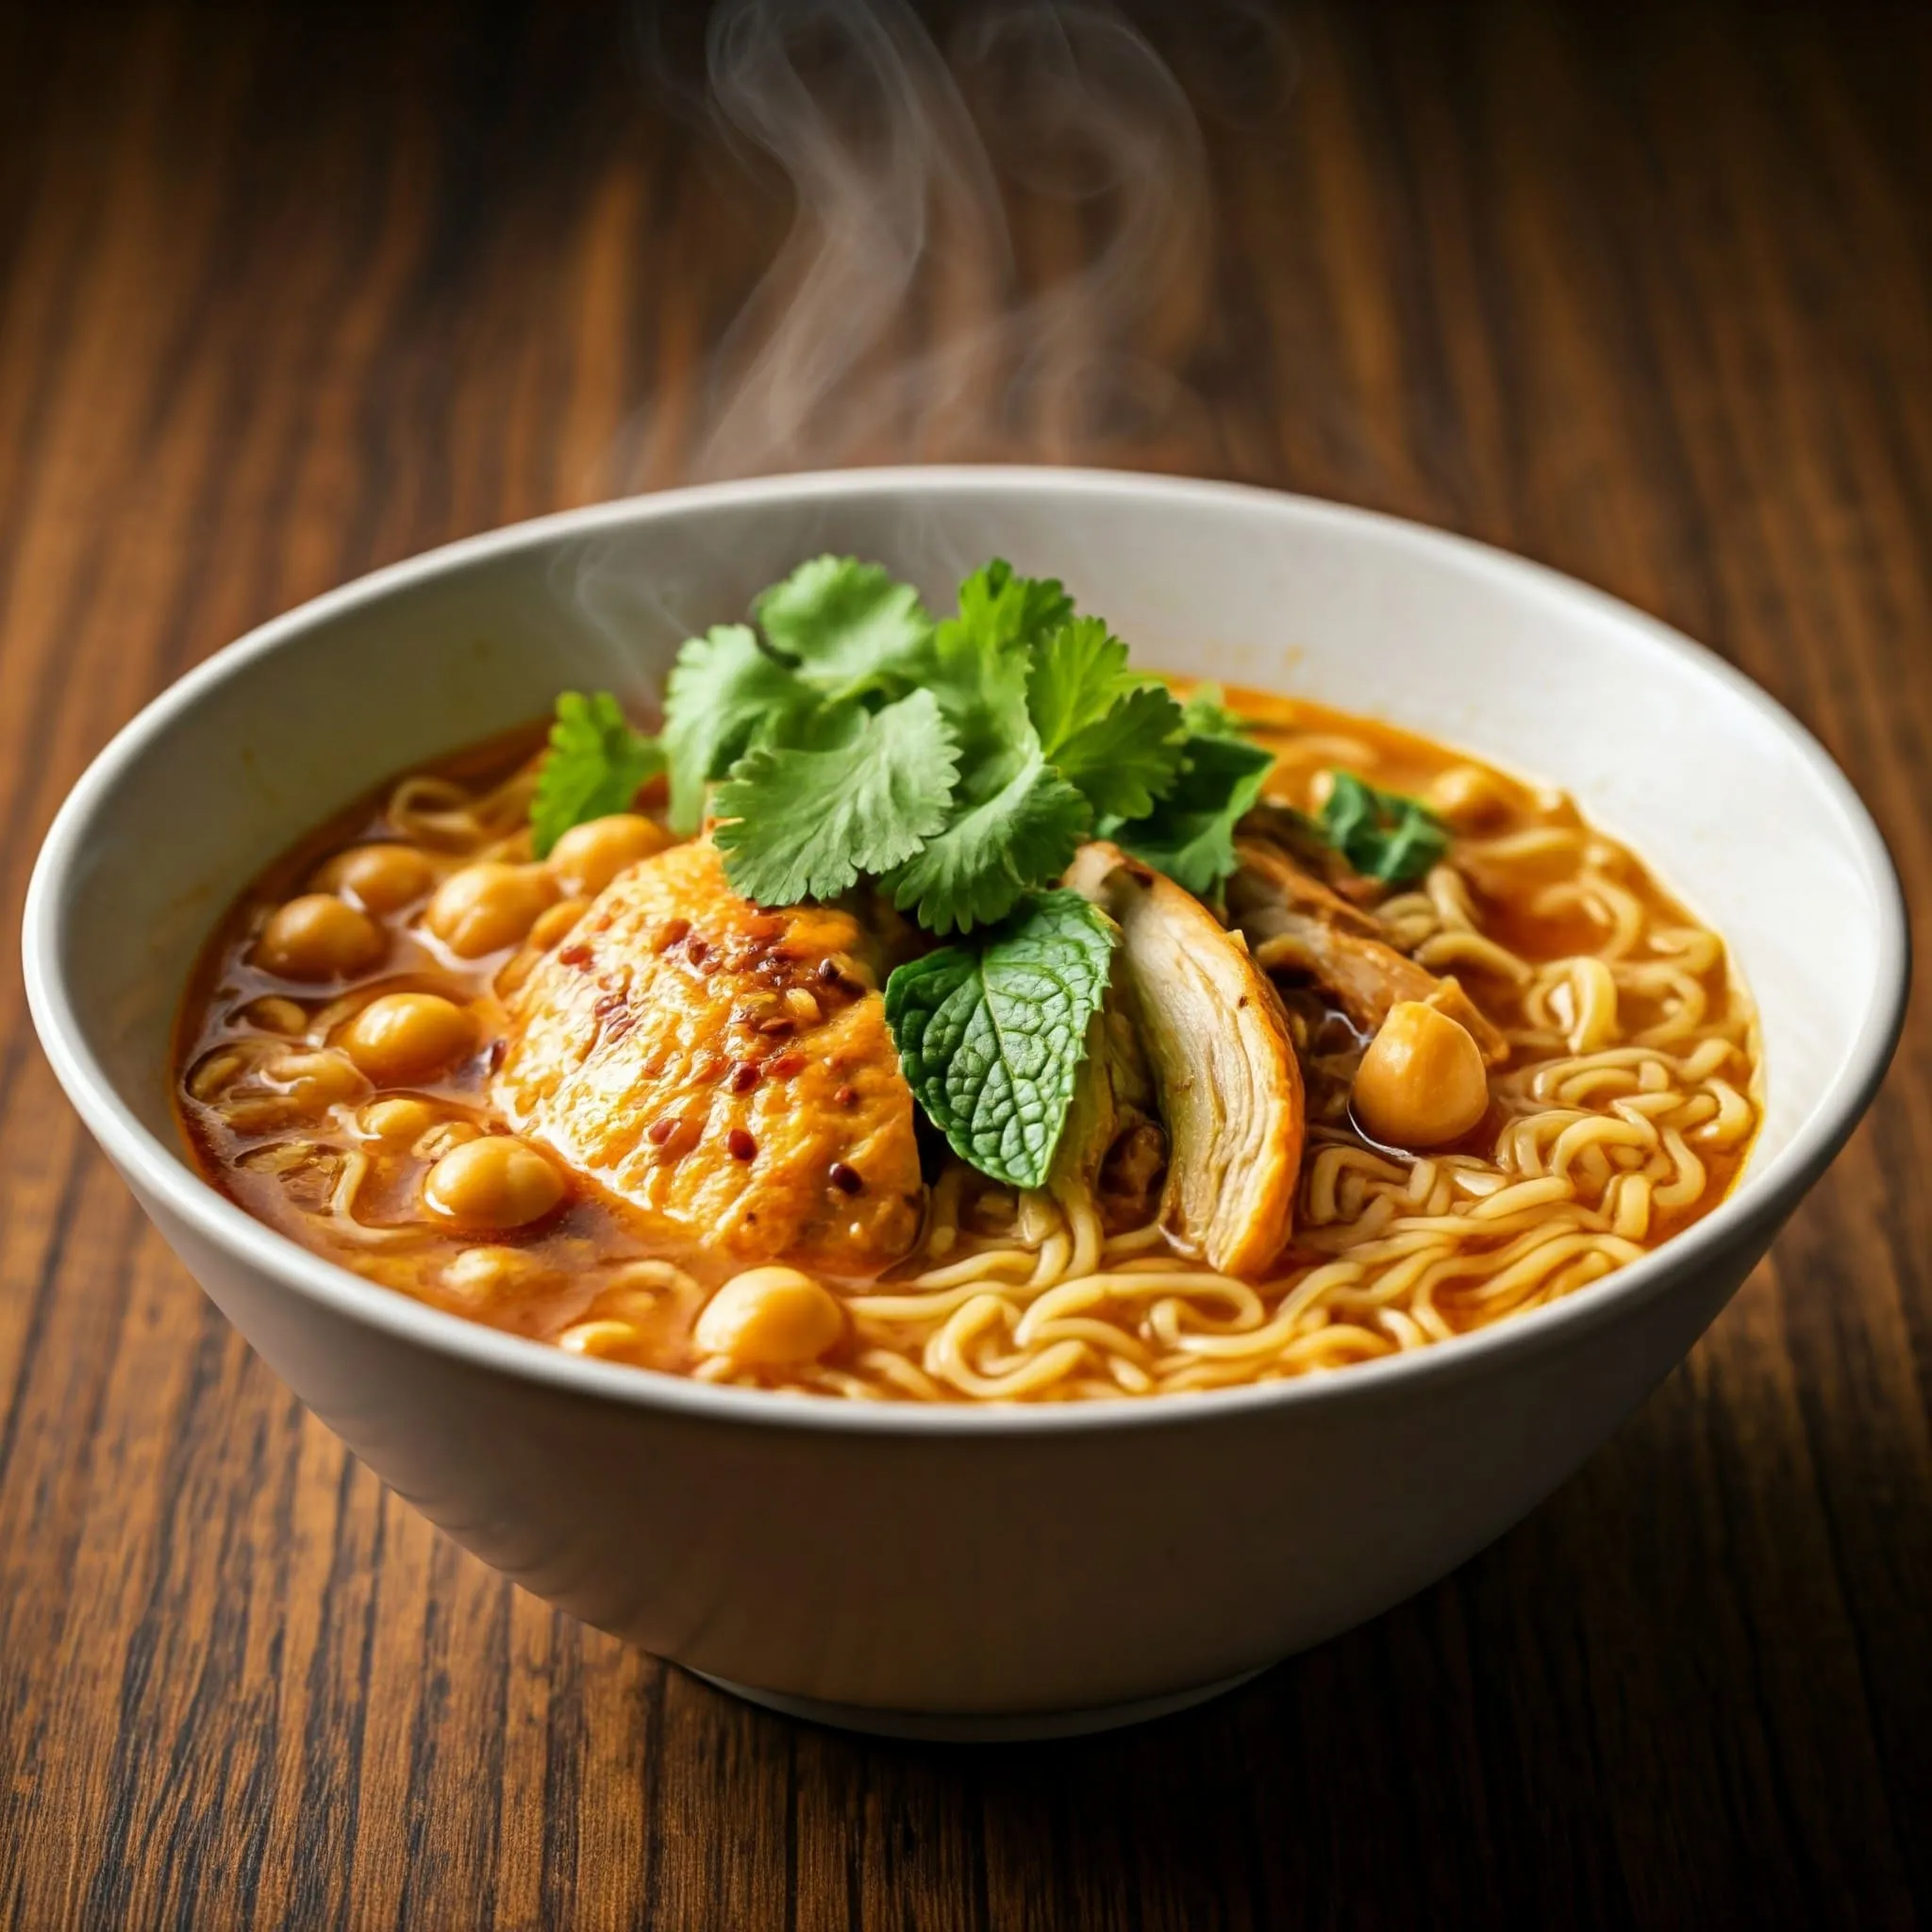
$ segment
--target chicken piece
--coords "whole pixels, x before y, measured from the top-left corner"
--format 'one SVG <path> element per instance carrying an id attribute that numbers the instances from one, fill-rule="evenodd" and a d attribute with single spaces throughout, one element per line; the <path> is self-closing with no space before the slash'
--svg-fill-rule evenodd
<path id="1" fill-rule="evenodd" d="M 848 912 L 820 906 L 765 912 L 730 891 L 717 848 L 705 840 L 652 856 L 619 875 L 510 998 L 511 1029 L 492 1093 L 513 1124 L 661 1228 L 739 1262 L 784 1260 L 841 1276 L 872 1276 L 904 1256 L 917 1236 L 924 1198 L 910 1094 L 888 1029 L 867 934 Z"/>
<path id="2" fill-rule="evenodd" d="M 1142 1227 L 1152 1219 L 1168 1165 L 1166 1138 L 1156 1116 L 1152 1082 L 1124 988 L 1110 987 L 1108 1004 L 1090 1021 L 1087 1059 L 1081 1063 L 1051 1179 L 1053 1189 L 1080 1189 L 1093 1198 L 1105 1232 L 1114 1234 Z"/>
<path id="3" fill-rule="evenodd" d="M 1230 922 L 1246 936 L 1262 969 L 1303 975 L 1318 984 L 1365 1034 L 1376 1032 L 1393 1006 L 1407 1001 L 1432 1006 L 1468 1028 L 1490 1066 L 1507 1058 L 1508 1047 L 1501 1033 L 1480 1011 L 1453 976 L 1439 977 L 1389 944 L 1376 919 L 1344 900 L 1269 839 L 1241 839 L 1235 843 L 1240 865 L 1225 888 Z"/>
<path id="4" fill-rule="evenodd" d="M 1383 883 L 1357 873 L 1338 849 L 1325 839 L 1319 824 L 1305 814 L 1279 802 L 1264 797 L 1252 806 L 1236 829 L 1238 837 L 1268 841 L 1278 848 L 1304 872 L 1329 889 L 1330 892 L 1352 908 L 1373 906 L 1389 891 Z"/>
<path id="5" fill-rule="evenodd" d="M 1081 848 L 1064 882 L 1109 913 L 1123 928 L 1115 988 L 1136 1024 L 1166 1131 L 1169 1167 L 1161 1199 L 1161 1221 L 1174 1241 L 1223 1273 L 1253 1278 L 1275 1261 L 1290 1235 L 1304 1138 L 1304 1099 L 1300 1074 L 1280 1000 L 1244 948 L 1193 895 L 1109 843 L 1098 841 Z"/>

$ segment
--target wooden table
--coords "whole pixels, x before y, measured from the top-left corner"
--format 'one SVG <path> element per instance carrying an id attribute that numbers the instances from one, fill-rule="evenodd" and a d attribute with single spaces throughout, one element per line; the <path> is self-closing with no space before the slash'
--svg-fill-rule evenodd
<path id="1" fill-rule="evenodd" d="M 1431 1591 L 1209 1707 L 1137 1732 L 1048 1749 L 944 1750 L 870 1742 L 765 1716 L 523 1598 L 382 1491 L 252 1358 L 152 1234 L 67 1109 L 31 1039 L 10 944 L 0 974 L 0 1924 L 873 1926 L 1906 1925 L 1932 1909 L 1932 1468 L 1924 1396 L 1932 1364 L 1932 1026 L 1920 1008 L 1876 1110 L 1729 1312 L 1632 1424 L 1533 1519 Z M 1923 9 L 1739 6 L 1387 8 L 1292 15 L 1287 42 L 1160 30 L 1201 107 L 1219 238 L 1197 262 L 1183 142 L 1140 175 L 1121 320 L 1076 311 L 1018 407 L 854 422 L 829 405 L 769 459 L 1004 453 L 1198 470 L 1363 502 L 1500 542 L 1605 586 L 1714 644 L 1811 724 L 1872 801 L 1921 908 L 1932 898 L 1932 17 Z M 0 924 L 11 932 L 37 840 L 79 767 L 141 704 L 207 651 L 302 597 L 441 539 L 731 460 L 696 377 L 785 229 L 784 193 L 662 102 L 694 46 L 678 20 L 638 58 L 618 8 L 532 8 L 521 22 L 444 0 L 405 8 L 13 9 L 0 23 Z M 1106 241 L 1109 207 L 1036 191 L 1012 211 L 1021 272 L 1039 277 Z M 927 347 L 978 299 L 957 273 L 894 320 L 884 354 Z M 1074 382 L 1113 345 L 1143 358 L 1132 389 L 1098 405 Z M 1174 142 L 1160 94 L 1143 91 L 1119 125 Z"/>

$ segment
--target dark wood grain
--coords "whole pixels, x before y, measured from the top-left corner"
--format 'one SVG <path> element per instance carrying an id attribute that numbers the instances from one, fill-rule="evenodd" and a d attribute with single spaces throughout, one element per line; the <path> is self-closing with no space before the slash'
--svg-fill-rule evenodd
<path id="1" fill-rule="evenodd" d="M 67 1110 L 30 1037 L 10 944 L 0 974 L 0 1924 L 1040 1927 L 1910 1925 L 1932 1916 L 1932 1032 L 1923 994 L 1874 1113 L 1732 1308 L 1635 1422 L 1530 1521 L 1434 1590 L 1209 1707 L 1138 1732 L 1049 1749 L 950 1751 L 859 1741 L 747 1709 L 520 1596 L 383 1492 L 250 1357 L 157 1241 Z M 1740 4 L 1355 8 L 1288 15 L 1288 43 L 1241 47 L 1237 15 L 1155 29 L 1201 99 L 1220 227 L 1195 302 L 1150 309 L 1141 344 L 1189 392 L 1125 426 L 1047 411 L 1001 429 L 1008 453 L 1153 464 L 1308 490 L 1469 532 L 1575 572 L 1707 640 L 1810 723 L 1863 788 L 1923 909 L 1932 885 L 1932 13 Z M 442 539 L 683 473 L 700 425 L 696 376 L 785 230 L 786 202 L 640 78 L 634 18 L 601 8 L 22 8 L 0 18 L 0 924 L 12 932 L 37 839 L 81 764 L 147 697 L 229 636 L 325 586 Z M 1022 259 L 1050 268 L 1084 244 L 1065 208 L 1015 215 Z M 663 72 L 686 72 L 689 23 L 671 21 Z"/>

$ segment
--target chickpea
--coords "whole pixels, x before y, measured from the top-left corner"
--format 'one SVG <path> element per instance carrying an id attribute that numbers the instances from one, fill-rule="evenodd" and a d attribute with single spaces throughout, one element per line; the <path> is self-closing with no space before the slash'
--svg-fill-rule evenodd
<path id="1" fill-rule="evenodd" d="M 545 1270 L 538 1257 L 509 1247 L 487 1245 L 464 1248 L 442 1269 L 441 1281 L 445 1289 L 472 1303 L 483 1306 L 501 1299 L 512 1291 L 528 1289 L 543 1276 Z"/>
<path id="2" fill-rule="evenodd" d="M 424 1179 L 424 1199 L 432 1211 L 450 1223 L 481 1230 L 506 1230 L 532 1224 L 551 1212 L 564 1199 L 565 1180 L 556 1166 L 533 1145 L 511 1136 L 491 1135 L 469 1141 L 445 1153 Z"/>
<path id="3" fill-rule="evenodd" d="M 286 1036 L 299 1036 L 306 1032 L 308 1023 L 308 1013 L 297 1002 L 278 996 L 265 996 L 249 1003 L 241 1015 L 252 1027 Z"/>
<path id="4" fill-rule="evenodd" d="M 229 1048 L 217 1048 L 202 1058 L 190 1072 L 186 1083 L 190 1093 L 197 1100 L 210 1101 L 237 1080 L 249 1064 L 247 1056 Z"/>
<path id="5" fill-rule="evenodd" d="M 429 929 L 460 958 L 477 958 L 521 942 L 541 914 L 560 897 L 555 876 L 542 866 L 484 861 L 469 865 L 446 877 L 431 898 L 425 918 Z"/>
<path id="6" fill-rule="evenodd" d="M 411 1144 L 409 1151 L 417 1159 L 434 1163 L 456 1147 L 482 1138 L 482 1130 L 470 1121 L 458 1119 L 438 1121 Z"/>
<path id="7" fill-rule="evenodd" d="M 539 951 L 547 951 L 555 947 L 571 929 L 588 908 L 590 900 L 580 897 L 572 897 L 561 901 L 542 913 L 534 924 L 528 936 L 527 943 Z"/>
<path id="8" fill-rule="evenodd" d="M 345 895 L 375 914 L 395 913 L 426 894 L 434 882 L 434 871 L 428 858 L 414 847 L 396 841 L 350 847 L 328 860 L 316 872 L 316 889 Z"/>
<path id="9" fill-rule="evenodd" d="M 403 1144 L 414 1142 L 429 1131 L 437 1123 L 437 1110 L 426 1101 L 416 1097 L 395 1096 L 377 1100 L 363 1108 L 358 1120 L 362 1132 L 387 1143 Z"/>
<path id="10" fill-rule="evenodd" d="M 816 1360 L 840 1339 L 845 1328 L 845 1312 L 838 1300 L 818 1282 L 792 1268 L 768 1265 L 741 1273 L 723 1284 L 698 1316 L 694 1333 L 697 1346 L 707 1354 L 728 1357 L 741 1363 L 774 1366 Z"/>
<path id="11" fill-rule="evenodd" d="M 1510 794 L 1496 775 L 1475 765 L 1458 764 L 1444 770 L 1431 784 L 1427 802 L 1437 814 L 1457 830 L 1470 831 L 1493 828 L 1507 820 L 1513 811 Z"/>
<path id="12" fill-rule="evenodd" d="M 289 900 L 270 916 L 255 943 L 254 962 L 267 972 L 297 981 L 319 981 L 350 977 L 377 964 L 388 948 L 383 929 L 363 911 L 328 893 L 309 893 Z"/>
<path id="13" fill-rule="evenodd" d="M 336 1041 L 363 1073 L 379 1085 L 397 1086 L 427 1080 L 450 1068 L 475 1049 L 477 1026 L 469 1011 L 446 998 L 430 992 L 407 991 L 382 995 L 360 1009 L 342 1028 Z"/>
<path id="14" fill-rule="evenodd" d="M 640 1339 L 637 1329 L 631 1324 L 612 1319 L 597 1319 L 579 1323 L 566 1329 L 557 1337 L 558 1345 L 569 1352 L 601 1358 L 619 1357 L 636 1347 Z"/>
<path id="15" fill-rule="evenodd" d="M 546 861 L 569 894 L 593 897 L 630 865 L 666 848 L 672 841 L 669 834 L 650 819 L 635 813 L 616 813 L 581 824 L 561 834 Z"/>
<path id="16" fill-rule="evenodd" d="M 1353 1083 L 1353 1108 L 1359 1124 L 1372 1138 L 1388 1145 L 1411 1149 L 1434 1147 L 1459 1138 L 1479 1123 L 1489 1104 L 1488 1076 L 1479 1049 L 1467 1028 L 1431 1006 L 1406 1000 L 1394 1005 L 1364 1055 Z"/>
<path id="17" fill-rule="evenodd" d="M 264 1070 L 277 1083 L 285 1083 L 288 1100 L 304 1114 L 316 1114 L 368 1091 L 366 1082 L 358 1070 L 339 1052 L 321 1050 L 285 1055 L 267 1064 Z"/>

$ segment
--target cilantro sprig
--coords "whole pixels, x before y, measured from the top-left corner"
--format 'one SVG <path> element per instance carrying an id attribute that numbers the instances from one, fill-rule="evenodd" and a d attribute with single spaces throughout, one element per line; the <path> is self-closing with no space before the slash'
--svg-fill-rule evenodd
<path id="1" fill-rule="evenodd" d="M 1446 854 L 1450 835 L 1441 821 L 1419 800 L 1375 788 L 1353 773 L 1340 769 L 1330 772 L 1331 787 L 1316 822 L 1322 833 L 1357 873 L 1388 885 L 1405 885 L 1421 878 Z"/>
<path id="2" fill-rule="evenodd" d="M 899 968 L 886 987 L 887 1015 L 918 1103 L 969 1163 L 1017 1187 L 1043 1185 L 1064 1126 L 1091 1018 L 1105 997 L 1117 929 L 1076 894 L 1051 890 L 1085 839 L 1109 835 L 1205 893 L 1234 869 L 1233 825 L 1253 801 L 1270 761 L 1208 693 L 1180 706 L 1160 681 L 1130 668 L 1127 647 L 1100 618 L 1079 615 L 1059 581 L 1022 576 L 997 559 L 964 579 L 952 615 L 935 620 L 910 587 L 858 560 L 821 556 L 755 599 L 749 624 L 722 625 L 684 643 L 667 683 L 661 739 L 640 738 L 609 696 L 562 698 L 532 818 L 540 857 L 571 824 L 629 807 L 642 779 L 667 770 L 672 829 L 691 834 L 709 816 L 728 881 L 748 899 L 779 907 L 871 885 L 946 944 Z"/>
<path id="3" fill-rule="evenodd" d="M 763 905 L 789 906 L 809 898 L 830 898 L 852 888 L 862 874 L 883 875 L 919 851 L 943 824 L 957 777 L 957 746 L 930 692 L 919 690 L 872 713 L 856 706 L 822 714 L 812 722 L 811 743 L 756 746 L 733 765 L 713 799 L 726 875 L 739 892 Z"/>
<path id="4" fill-rule="evenodd" d="M 837 894 L 869 880 L 933 935 L 967 934 L 1008 917 L 1029 892 L 1052 884 L 1086 838 L 1111 835 L 1198 892 L 1211 892 L 1233 868 L 1232 827 L 1256 797 L 1269 762 L 1209 689 L 1179 706 L 1161 681 L 1130 668 L 1127 647 L 1100 618 L 1080 615 L 1058 579 L 1024 577 L 997 558 L 963 580 L 953 615 L 935 621 L 913 588 L 874 564 L 826 555 L 808 560 L 754 600 L 751 624 L 721 625 L 684 643 L 668 678 L 661 740 L 641 739 L 608 694 L 562 698 L 532 821 L 540 855 L 573 823 L 627 806 L 642 777 L 668 771 L 671 828 L 691 834 L 710 810 L 730 883 L 767 905 Z"/>
<path id="5" fill-rule="evenodd" d="M 638 733 L 629 724 L 616 699 L 607 691 L 590 695 L 568 691 L 559 696 L 530 813 L 533 852 L 538 858 L 545 858 L 565 831 L 591 819 L 630 810 L 642 785 L 665 768 L 665 755 L 658 742 Z"/>
<path id="6" fill-rule="evenodd" d="M 1145 817 L 1174 787 L 1186 767 L 1187 719 L 1162 684 L 1129 670 L 1126 646 L 1099 619 L 1078 616 L 1058 581 L 1023 577 L 997 559 L 964 580 L 954 615 L 935 622 L 910 587 L 855 558 L 814 558 L 756 600 L 756 626 L 721 626 L 683 646 L 667 687 L 665 742 L 670 763 L 674 829 L 696 829 L 708 790 L 730 883 L 766 904 L 831 893 L 870 878 L 928 932 L 963 935 L 1008 916 L 1028 891 L 1052 883 L 1096 827 Z M 917 700 L 921 728 L 878 725 Z"/>
<path id="7" fill-rule="evenodd" d="M 1199 686 L 1181 711 L 1185 732 L 1178 744 L 1179 769 L 1173 785 L 1143 817 L 1109 827 L 1120 844 L 1201 897 L 1211 897 L 1238 864 L 1233 842 L 1236 825 L 1256 802 L 1274 760 L 1272 754 L 1251 742 L 1241 718 L 1224 707 L 1218 686 Z"/>

